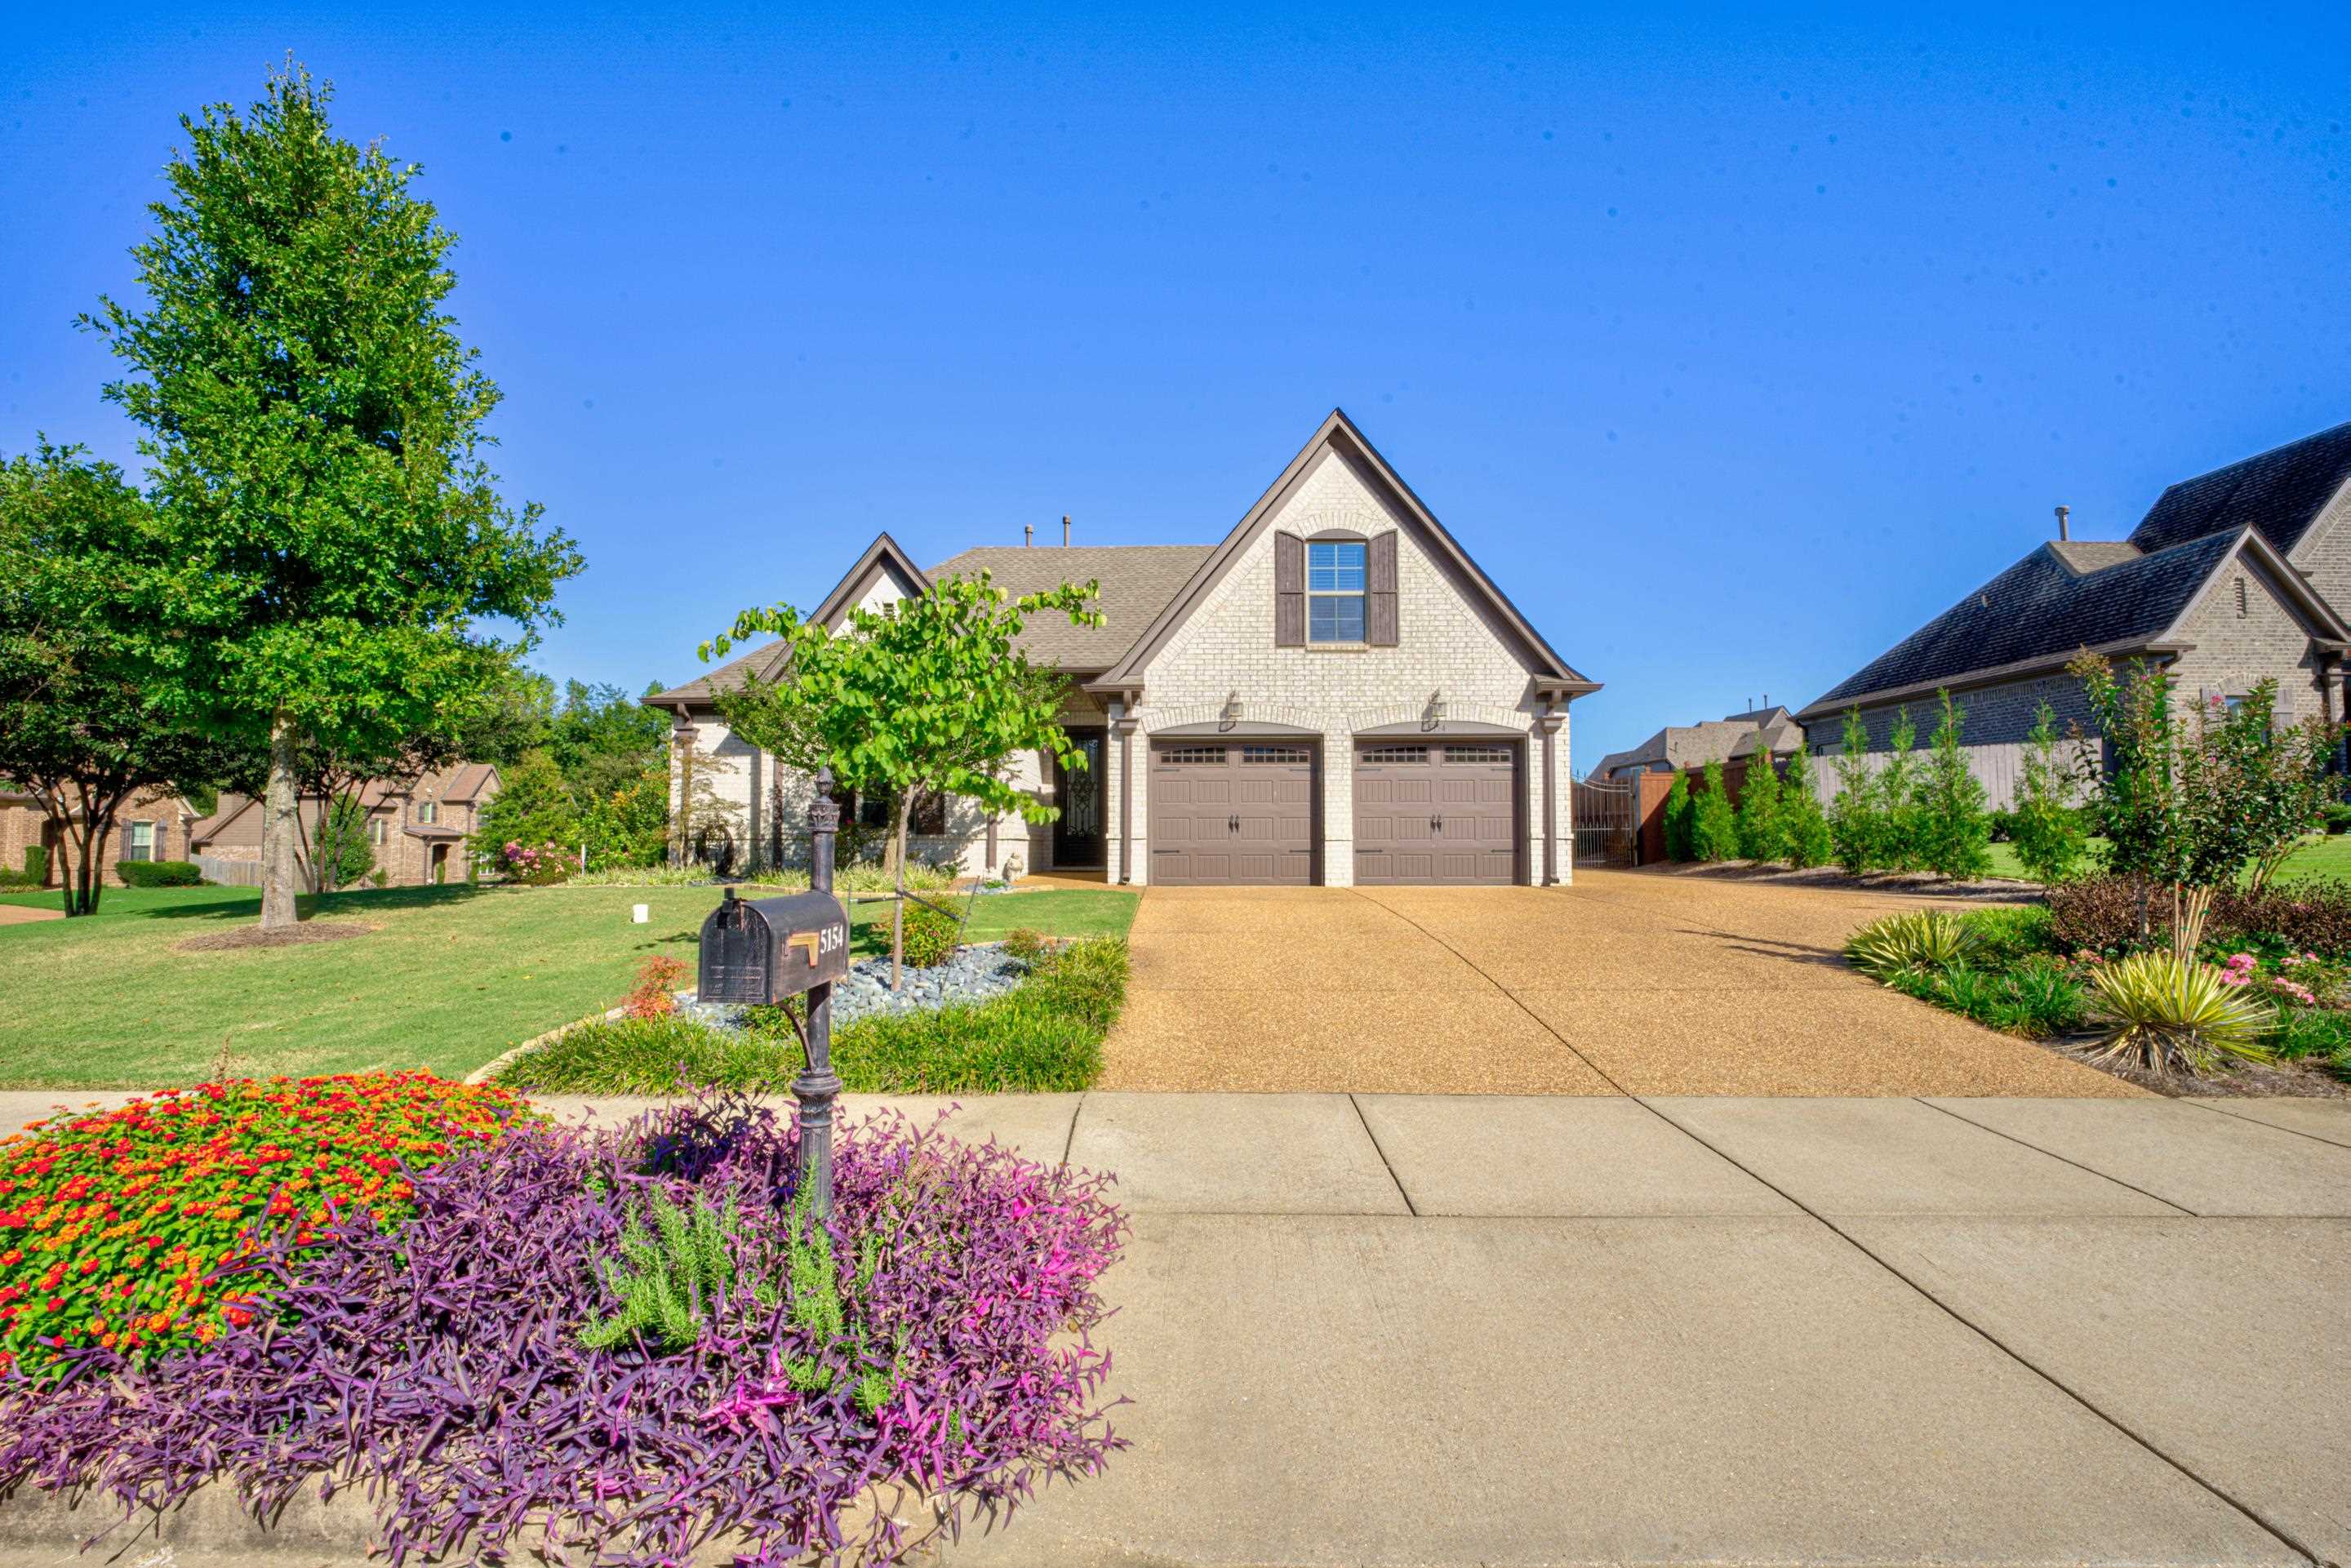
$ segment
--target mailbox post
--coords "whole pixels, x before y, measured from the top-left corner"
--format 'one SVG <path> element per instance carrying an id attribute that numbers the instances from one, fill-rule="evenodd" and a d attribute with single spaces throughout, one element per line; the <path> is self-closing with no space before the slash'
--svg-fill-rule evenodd
<path id="1" fill-rule="evenodd" d="M 799 1131 L 799 1186 L 820 1218 L 830 1218 L 832 1207 L 831 1113 L 841 1085 L 830 1062 L 832 983 L 849 973 L 850 928 L 846 913 L 832 891 L 839 809 L 831 799 L 832 775 L 826 768 L 814 779 L 817 794 L 810 809 L 810 885 L 809 893 L 750 901 L 738 900 L 732 888 L 701 928 L 697 996 L 704 1002 L 775 1005 L 794 995 L 805 995 L 805 1067 L 793 1080 Z"/>
<path id="2" fill-rule="evenodd" d="M 808 990 L 805 1062 L 791 1086 L 799 1108 L 799 1192 L 810 1195 L 811 1207 L 819 1222 L 830 1220 L 833 1207 L 832 1112 L 841 1084 L 831 1064 L 831 982 L 828 979 Z M 817 772 L 810 814 L 810 893 L 832 899 L 839 807 L 832 798 L 834 779 L 828 766 Z"/>

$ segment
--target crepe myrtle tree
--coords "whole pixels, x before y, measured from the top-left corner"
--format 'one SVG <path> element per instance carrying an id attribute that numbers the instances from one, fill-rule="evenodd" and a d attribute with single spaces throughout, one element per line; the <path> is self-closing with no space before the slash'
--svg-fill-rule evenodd
<path id="1" fill-rule="evenodd" d="M 105 392 L 143 428 L 162 547 L 149 566 L 114 587 L 112 614 L 139 633 L 176 720 L 266 752 L 262 927 L 293 923 L 300 758 L 308 747 L 346 757 L 387 756 L 480 688 L 496 653 L 528 644 L 581 558 L 559 531 L 543 529 L 538 507 L 510 507 L 486 464 L 485 423 L 500 400 L 446 311 L 454 237 L 413 190 L 421 170 L 336 137 L 329 120 L 330 91 L 289 59 L 246 111 L 218 103 L 180 121 L 188 143 L 164 168 L 165 199 L 150 206 L 155 233 L 133 250 L 145 308 L 108 298 L 83 320 L 129 368 Z M 504 645 L 478 630 L 486 618 L 511 623 L 519 640 Z"/>
<path id="2" fill-rule="evenodd" d="M 838 632 L 802 619 L 789 605 L 745 611 L 728 632 L 701 647 L 704 661 L 723 657 L 737 641 L 771 632 L 788 643 L 787 660 L 776 680 L 749 679 L 713 699 L 735 733 L 804 773 L 828 764 L 843 787 L 886 793 L 894 804 L 892 837 L 896 872 L 891 940 L 893 989 L 901 985 L 906 890 L 906 841 L 913 805 L 919 795 L 962 796 L 995 813 L 1017 812 L 1029 822 L 1050 821 L 1059 811 L 1006 781 L 1007 763 L 1019 753 L 1050 748 L 1065 768 L 1082 768 L 1085 761 L 1058 721 L 1065 679 L 1053 668 L 1033 665 L 1015 644 L 1029 617 L 1059 612 L 1077 625 L 1101 625 L 1093 580 L 1010 598 L 984 571 L 974 578 L 951 578 L 880 609 L 854 608 Z"/>
<path id="3" fill-rule="evenodd" d="M 64 912 L 70 917 L 96 913 L 103 893 L 103 850 L 127 801 L 149 788 L 185 789 L 219 774 L 226 760 L 224 747 L 169 716 L 162 685 L 148 677 L 137 643 L 105 612 L 110 584 L 151 558 L 156 523 L 144 497 L 111 465 L 90 461 L 78 448 L 44 444 L 0 465 L 0 778 L 37 800 L 63 852 Z"/>

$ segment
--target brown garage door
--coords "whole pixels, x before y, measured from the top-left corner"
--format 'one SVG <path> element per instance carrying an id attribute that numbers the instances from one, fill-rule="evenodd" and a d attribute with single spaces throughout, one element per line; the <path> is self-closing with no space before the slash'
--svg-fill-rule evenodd
<path id="1" fill-rule="evenodd" d="M 1518 744 L 1506 741 L 1430 741 L 1359 743 L 1353 785 L 1355 879 L 1359 884 L 1437 883 L 1511 883 L 1517 880 Z"/>
<path id="2" fill-rule="evenodd" d="M 1155 743 L 1150 782 L 1150 878 L 1161 884 L 1310 884 L 1312 880 L 1316 747 L 1308 744 L 1212 741 Z"/>

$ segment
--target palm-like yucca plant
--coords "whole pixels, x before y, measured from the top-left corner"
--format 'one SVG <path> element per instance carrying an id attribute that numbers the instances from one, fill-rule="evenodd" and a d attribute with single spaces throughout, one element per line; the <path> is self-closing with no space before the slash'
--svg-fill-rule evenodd
<path id="1" fill-rule="evenodd" d="M 1968 960 L 1980 945 L 1977 935 L 1959 916 L 1945 911 L 1913 911 L 1885 916 L 1860 928 L 1848 941 L 1845 951 L 1848 960 L 1861 971 L 1890 985 L 1899 976 L 1924 974 Z"/>
<path id="2" fill-rule="evenodd" d="M 2273 1055 L 2261 1042 L 2274 1022 L 2273 1011 L 2260 1000 L 2228 984 L 2217 968 L 2159 950 L 2134 955 L 2096 969 L 2092 976 L 2091 1013 L 2103 1030 L 2094 1055 L 2103 1060 L 2125 1061 L 2163 1077 L 2178 1070 L 2200 1074 L 2217 1069 L 2226 1058 L 2265 1062 Z"/>

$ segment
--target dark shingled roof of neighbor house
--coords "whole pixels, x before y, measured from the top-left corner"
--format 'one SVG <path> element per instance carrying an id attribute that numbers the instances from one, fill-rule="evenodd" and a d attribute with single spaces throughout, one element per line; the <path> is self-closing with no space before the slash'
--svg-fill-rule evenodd
<path id="1" fill-rule="evenodd" d="M 2351 423 L 2346 423 L 2170 486 L 2162 494 L 2130 537 L 2131 543 L 2150 553 L 2192 539 L 2251 526 L 2283 556 L 2290 552 L 2332 497 L 2351 478 Z"/>
<path id="2" fill-rule="evenodd" d="M 1809 716 L 1878 692 L 1926 685 L 1990 669 L 2063 657 L 2085 645 L 2104 646 L 2155 637 L 2170 626 L 2241 537 L 2231 529 L 2147 554 L 2075 549 L 2076 558 L 2119 557 L 2112 563 L 2086 572 L 2061 557 L 2058 544 L 2041 546 L 1808 706 Z"/>

